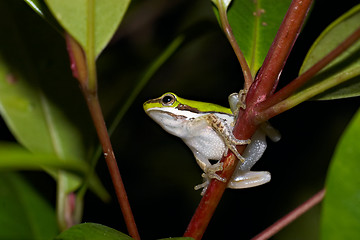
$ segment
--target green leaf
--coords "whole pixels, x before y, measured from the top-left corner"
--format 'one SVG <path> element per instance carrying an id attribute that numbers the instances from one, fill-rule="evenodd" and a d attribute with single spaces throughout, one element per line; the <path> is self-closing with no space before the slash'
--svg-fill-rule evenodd
<path id="1" fill-rule="evenodd" d="M 233 31 L 235 37 L 249 65 L 252 75 L 254 76 L 262 64 L 281 23 L 292 0 L 280 0 L 276 1 L 270 0 L 258 0 L 254 1 L 244 0 L 234 0 L 230 5 L 228 12 L 228 19 Z"/>
<path id="2" fill-rule="evenodd" d="M 61 169 L 65 169 L 78 172 L 84 174 L 89 170 L 88 166 L 81 161 L 79 161 L 76 159 L 61 159 L 56 156 L 52 154 L 32 153 L 27 150 L 19 145 L 12 143 L 0 142 L 0 170 L 39 170 L 45 167 L 50 168 Z"/>
<path id="3" fill-rule="evenodd" d="M 85 240 L 130 240 L 134 239 L 132 238 L 127 235 L 116 230 L 100 224 L 92 223 L 84 223 L 82 224 L 78 224 L 63 232 L 54 239 L 57 240 L 80 240 L 78 239 Z"/>
<path id="4" fill-rule="evenodd" d="M 356 43 L 343 53 L 315 76 L 305 88 L 309 88 L 315 86 L 316 84 L 328 82 L 344 82 L 315 97 L 318 100 L 327 100 L 359 96 L 360 94 L 360 60 L 359 56 L 360 46 L 360 41 L 357 41 Z M 316 63 L 327 54 L 335 48 L 358 28 L 360 27 L 360 5 L 357 5 L 336 20 L 324 30 L 312 46 L 307 55 L 300 70 L 300 74 L 304 73 L 304 72 Z"/>
<path id="5" fill-rule="evenodd" d="M 329 168 L 326 183 L 326 193 L 323 205 L 322 224 L 321 229 L 322 235 L 322 239 L 326 240 L 339 239 L 360 239 L 360 181 L 359 175 L 360 169 L 360 145 L 360 109 L 353 118 L 345 131 L 338 144 Z"/>
<path id="6" fill-rule="evenodd" d="M 0 41 L 0 114 L 13 134 L 19 142 L 33 153 L 52 154 L 62 159 L 75 159 L 84 160 L 86 155 L 80 124 L 76 125 L 74 120 L 75 113 L 81 113 L 80 98 L 76 96 L 81 94 L 76 85 L 71 82 L 71 74 L 63 70 L 67 68 L 66 63 L 65 47 L 61 38 L 38 17 L 26 8 L 21 1 L 0 1 L 0 8 L 2 12 L 0 18 L 0 29 L 2 37 Z M 72 178 L 69 174 L 69 179 L 66 191 L 71 191 L 78 187 L 80 183 L 78 178 Z M 64 46 L 63 50 L 50 44 L 58 46 Z"/>
<path id="7" fill-rule="evenodd" d="M 5 37 L 0 38 L 0 113 L 17 140 L 32 152 L 55 154 L 61 158 L 68 158 L 85 159 L 86 155 L 83 136 L 91 127 L 91 123 L 77 83 L 73 80 L 69 68 L 65 45 L 63 39 L 39 18 L 23 5 L 21 1 L 1 1 L 0 5 L 2 12 L 0 19 L 0 33 Z"/>
<path id="8" fill-rule="evenodd" d="M 14 240 L 17 239 L 37 239 L 41 240 L 46 239 L 51 239 L 58 234 L 57 224 L 54 209 L 37 193 L 33 187 L 29 185 L 26 181 L 17 174 L 1 172 L 0 177 L 0 230 L 0 239 Z"/>
<path id="9" fill-rule="evenodd" d="M 77 165 L 80 160 L 84 163 L 92 149 L 95 134 L 89 114 L 76 81 L 72 77 L 69 67 L 68 58 L 64 41 L 59 35 L 40 18 L 31 11 L 19 0 L 12 1 L 0 1 L 0 32 L 1 36 L 0 41 L 0 114 L 15 137 L 22 145 L 35 154 L 55 155 L 56 157 L 47 160 L 61 159 L 65 161 L 73 158 Z M 64 192 L 71 192 L 82 183 L 78 176 L 69 175 L 68 184 Z M 52 170 L 51 175 L 56 177 L 57 172 Z M 91 182 L 98 181 L 95 177 Z M 102 186 L 98 182 L 96 186 Z"/>
<path id="10" fill-rule="evenodd" d="M 91 36 L 92 29 L 94 29 L 95 47 L 95 55 L 99 55 L 100 53 L 110 40 L 124 16 L 130 2 L 130 0 L 95 0 L 91 1 L 83 0 L 79 0 L 75 1 L 71 0 L 44 0 L 58 21 L 80 44 L 87 53 L 89 46 L 89 32 Z M 91 17 L 92 15 L 90 11 L 94 10 L 94 18 Z"/>

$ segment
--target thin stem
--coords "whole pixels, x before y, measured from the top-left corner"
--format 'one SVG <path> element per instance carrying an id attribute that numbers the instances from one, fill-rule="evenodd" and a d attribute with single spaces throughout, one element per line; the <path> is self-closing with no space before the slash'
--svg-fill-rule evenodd
<path id="1" fill-rule="evenodd" d="M 259 72 L 247 95 L 247 103 L 256 104 L 263 101 L 272 94 L 276 87 L 281 73 L 290 52 L 297 38 L 313 0 L 293 0 L 276 36 Z"/>
<path id="2" fill-rule="evenodd" d="M 315 75 L 327 65 L 341 54 L 353 44 L 360 38 L 360 28 L 359 28 L 347 38 L 338 46 L 323 58 L 305 72 L 298 77 L 276 93 L 263 102 L 258 105 L 260 111 L 267 109 L 265 113 L 261 113 L 258 117 L 263 119 L 262 120 L 266 119 L 267 120 L 271 111 L 274 112 L 270 115 L 274 116 L 280 113 L 272 110 L 275 110 L 274 106 L 279 104 L 282 101 L 287 98 L 311 79 Z M 292 104 L 286 105 L 288 101 L 286 99 L 281 105 L 287 108 L 281 108 L 281 111 L 282 112 L 285 111 L 301 102 L 307 100 L 312 97 L 322 92 L 330 87 L 334 86 L 333 83 L 339 84 L 344 81 L 333 81 L 329 83 L 321 83 L 312 87 L 311 95 L 309 91 L 305 92 L 304 96 L 300 96 L 296 104 Z M 346 76 L 342 76 L 343 79 Z M 259 116 L 264 115 L 263 117 Z M 279 110 L 279 108 L 275 108 Z M 317 86 L 316 88 L 313 87 Z"/>
<path id="3" fill-rule="evenodd" d="M 255 236 L 252 240 L 264 240 L 268 239 L 277 233 L 307 211 L 322 201 L 325 195 L 325 189 L 323 189 L 317 193 L 305 202 L 295 209 L 277 221 L 269 227 L 259 234 Z"/>
<path id="4" fill-rule="evenodd" d="M 286 99 L 266 109 L 259 114 L 256 118 L 258 122 L 262 122 L 267 120 L 283 112 L 288 110 L 301 103 L 329 89 L 334 87 L 355 77 L 360 75 L 360 67 L 349 70 L 345 73 L 341 73 L 334 76 L 326 80 L 314 85 L 299 93 L 289 97 Z"/>
<path id="5" fill-rule="evenodd" d="M 108 168 L 115 190 L 118 201 L 125 220 L 126 225 L 130 235 L 135 239 L 140 239 L 140 238 L 135 222 L 128 199 L 127 195 L 120 173 L 114 153 L 112 147 L 103 116 L 97 95 L 91 94 L 85 90 L 84 93 L 96 130 L 98 134 L 99 139 L 103 149 L 104 155 Z"/>
<path id="6" fill-rule="evenodd" d="M 253 77 L 251 73 L 251 71 L 241 50 L 238 44 L 237 43 L 232 31 L 231 27 L 228 21 L 227 14 L 227 10 L 226 10 L 224 5 L 221 0 L 218 0 L 217 3 L 218 8 L 220 17 L 220 21 L 224 32 L 234 51 L 236 55 L 241 66 L 244 77 L 245 82 L 244 85 L 244 89 L 247 90 L 249 89 L 253 81 Z"/>
<path id="7" fill-rule="evenodd" d="M 122 213 L 129 233 L 135 240 L 140 240 L 140 238 L 129 203 L 126 192 L 114 154 L 111 143 L 98 99 L 96 87 L 93 89 L 89 89 L 88 83 L 87 79 L 93 79 L 95 82 L 95 87 L 97 82 L 96 71 L 95 58 L 87 57 L 87 63 L 85 60 L 85 56 L 79 44 L 69 35 L 66 36 L 66 41 L 71 63 L 71 67 L 74 76 L 78 79 L 86 101 L 100 141 L 108 168 Z M 89 70 L 89 65 L 94 67 L 93 69 Z M 87 69 L 89 71 L 83 71 Z"/>
<path id="8" fill-rule="evenodd" d="M 199 204 L 184 234 L 184 237 L 191 237 L 197 240 L 201 239 L 208 225 L 217 206 L 220 201 L 223 194 L 226 188 L 227 183 L 221 182 L 217 180 L 213 179 L 208 186 L 206 191 Z M 224 161 L 223 170 L 220 176 L 226 179 L 230 179 L 233 173 L 238 162 L 238 159 L 231 153 Z"/>

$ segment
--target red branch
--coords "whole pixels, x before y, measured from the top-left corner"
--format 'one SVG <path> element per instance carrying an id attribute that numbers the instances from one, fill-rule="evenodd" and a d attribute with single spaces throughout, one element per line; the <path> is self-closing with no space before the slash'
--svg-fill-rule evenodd
<path id="1" fill-rule="evenodd" d="M 269 95 L 273 93 L 276 87 L 282 70 L 294 44 L 299 34 L 304 21 L 312 3 L 312 0 L 293 0 L 282 23 L 262 66 L 255 80 L 255 82 L 250 89 L 247 98 L 247 104 L 256 104 L 265 100 Z"/>
<path id="2" fill-rule="evenodd" d="M 255 125 L 254 116 L 256 116 L 254 110 L 254 106 L 258 103 L 264 100 L 271 95 L 277 84 L 278 78 L 295 41 L 296 40 L 312 1 L 310 0 L 293 0 L 268 54 L 258 76 L 250 88 L 247 97 L 247 106 L 245 111 L 241 109 L 237 122 L 234 128 L 234 134 L 237 139 L 249 139 L 256 130 L 257 126 Z M 197 240 L 201 239 L 224 192 L 227 184 L 213 179 L 210 183 L 205 194 L 201 200 L 192 218 L 184 235 L 186 237 L 192 237 Z M 224 170 L 217 174 L 226 179 L 230 179 L 236 167 L 238 160 L 232 152 L 227 156 L 222 158 L 223 166 Z M 245 146 L 240 146 L 238 150 L 240 154 L 244 151 Z"/>
<path id="3" fill-rule="evenodd" d="M 323 189 L 317 193 L 312 197 L 295 209 L 291 212 L 280 219 L 266 229 L 262 232 L 251 239 L 253 240 L 263 240 L 268 239 L 274 235 L 286 226 L 288 225 L 300 216 L 316 205 L 322 201 L 325 195 L 325 189 Z"/>
<path id="4" fill-rule="evenodd" d="M 123 182 L 120 173 L 107 130 L 101 108 L 96 91 L 90 91 L 88 88 L 88 81 L 87 66 L 84 52 L 80 46 L 70 35 L 66 34 L 66 38 L 67 50 L 68 50 L 71 63 L 71 67 L 74 77 L 76 77 L 79 82 L 89 109 L 97 134 L 103 150 L 104 155 L 116 194 L 129 234 L 136 240 L 140 240 L 140 238 L 134 218 Z"/>
<path id="5" fill-rule="evenodd" d="M 258 116 L 260 118 L 260 121 L 264 121 L 286 110 L 288 110 L 287 106 L 279 111 L 275 111 L 277 112 L 271 110 L 266 111 L 267 109 L 276 104 L 287 98 L 306 83 L 321 70 L 332 61 L 340 55 L 357 41 L 359 40 L 360 36 L 360 28 L 355 31 L 333 50 L 323 58 L 320 60 L 305 72 L 292 81 L 273 95 L 269 97 L 266 101 L 262 102 L 258 105 L 259 112 L 261 112 Z M 265 110 L 266 112 L 262 112 Z"/>

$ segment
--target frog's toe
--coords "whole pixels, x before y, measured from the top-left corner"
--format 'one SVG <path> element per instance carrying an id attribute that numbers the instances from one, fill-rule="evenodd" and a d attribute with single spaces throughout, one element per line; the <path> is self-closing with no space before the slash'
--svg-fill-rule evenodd
<path id="1" fill-rule="evenodd" d="M 247 188 L 258 186 L 266 183 L 270 181 L 271 179 L 271 175 L 269 172 L 265 171 L 245 171 L 241 174 L 237 174 L 236 176 L 233 176 L 229 182 L 227 187 L 230 188 L 236 189 Z"/>
<path id="2" fill-rule="evenodd" d="M 202 176 L 204 180 L 205 181 L 201 184 L 196 185 L 194 188 L 196 190 L 202 189 L 201 193 L 202 197 L 205 193 L 210 182 L 210 180 L 204 172 L 202 175 Z"/>
<path id="3" fill-rule="evenodd" d="M 219 176 L 216 172 L 224 170 L 223 169 L 223 163 L 219 162 L 216 162 L 218 163 L 206 167 L 205 172 L 207 178 L 209 179 L 213 179 L 213 178 L 218 180 L 224 182 L 227 180 Z"/>

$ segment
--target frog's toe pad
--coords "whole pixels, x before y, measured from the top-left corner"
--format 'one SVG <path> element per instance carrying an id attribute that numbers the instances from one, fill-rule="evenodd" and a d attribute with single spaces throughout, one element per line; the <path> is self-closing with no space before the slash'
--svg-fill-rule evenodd
<path id="1" fill-rule="evenodd" d="M 218 171 L 222 171 L 223 169 L 223 163 L 219 162 L 216 162 L 218 163 L 206 167 L 205 171 L 205 175 L 207 179 L 212 179 L 214 178 L 220 181 L 224 182 L 227 180 L 221 177 L 217 174 L 215 173 Z"/>
<path id="2" fill-rule="evenodd" d="M 248 188 L 258 186 L 266 183 L 270 181 L 271 179 L 271 175 L 269 172 L 265 171 L 244 171 L 244 172 L 240 174 L 236 174 L 236 176 L 233 176 L 229 182 L 227 187 L 230 188 L 235 189 Z"/>

